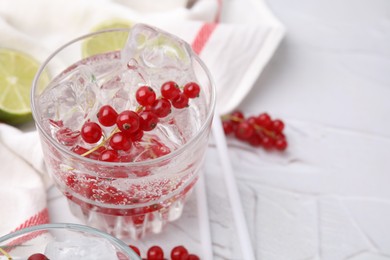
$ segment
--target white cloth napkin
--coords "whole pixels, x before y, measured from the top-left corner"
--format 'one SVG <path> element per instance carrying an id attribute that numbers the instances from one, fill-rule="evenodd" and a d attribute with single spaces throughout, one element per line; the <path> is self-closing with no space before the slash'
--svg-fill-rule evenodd
<path id="1" fill-rule="evenodd" d="M 73 38 L 89 32 L 99 23 L 112 19 L 126 19 L 130 21 L 147 23 L 158 27 L 177 35 L 190 43 L 209 68 L 217 86 L 219 112 L 224 113 L 233 109 L 248 93 L 284 35 L 284 28 L 271 14 L 262 0 L 209 0 L 187 1 L 192 3 L 190 8 L 186 0 L 83 0 L 58 0 L 54 1 L 46 0 L 0 0 L 0 48 L 10 48 L 27 52 L 41 62 L 56 49 Z M 50 184 L 45 172 L 39 140 L 36 131 L 25 133 L 0 123 L 0 236 L 22 227 L 42 223 L 48 221 L 45 187 Z"/>
<path id="2" fill-rule="evenodd" d="M 36 132 L 23 133 L 16 128 L 0 123 L 0 225 L 0 235 L 4 235 L 11 231 L 23 228 L 28 226 L 46 223 L 48 222 L 48 211 L 46 207 L 46 191 L 44 182 L 48 177 L 45 173 L 39 141 Z"/>

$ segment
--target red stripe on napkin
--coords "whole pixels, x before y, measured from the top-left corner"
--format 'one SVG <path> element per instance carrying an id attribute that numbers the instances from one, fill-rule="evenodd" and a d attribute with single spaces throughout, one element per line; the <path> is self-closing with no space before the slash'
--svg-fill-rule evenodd
<path id="1" fill-rule="evenodd" d="M 9 243 L 7 244 L 5 249 L 7 252 L 11 252 L 14 249 L 18 247 L 16 246 L 22 245 L 28 241 L 29 241 L 43 234 L 49 232 L 46 230 L 40 230 L 38 231 L 32 232 L 25 235 L 22 235 L 13 240 Z"/>
<path id="2" fill-rule="evenodd" d="M 192 49 L 193 49 L 195 53 L 199 55 L 209 39 L 213 32 L 217 26 L 217 24 L 215 23 L 205 23 L 200 29 L 195 38 L 192 44 Z"/>
<path id="3" fill-rule="evenodd" d="M 46 208 L 44 209 L 28 219 L 13 231 L 13 232 L 19 230 L 32 226 L 49 223 L 49 218 L 48 209 Z M 21 236 L 13 240 L 6 245 L 7 246 L 6 251 L 9 252 L 15 248 L 17 247 L 13 247 L 24 243 L 47 232 L 48 231 L 42 230 L 41 231 L 37 231 L 24 235 Z"/>
<path id="4" fill-rule="evenodd" d="M 28 219 L 18 227 L 13 231 L 15 231 L 28 227 L 37 225 L 49 223 L 49 218 L 48 209 L 46 208 L 44 209 Z"/>

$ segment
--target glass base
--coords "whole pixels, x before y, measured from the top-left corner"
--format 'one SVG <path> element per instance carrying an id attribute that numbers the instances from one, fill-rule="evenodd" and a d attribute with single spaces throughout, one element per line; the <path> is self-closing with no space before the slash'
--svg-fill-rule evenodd
<path id="1" fill-rule="evenodd" d="M 82 220 L 85 224 L 102 230 L 122 240 L 138 240 L 143 238 L 150 233 L 157 234 L 162 232 L 164 227 L 167 223 L 179 219 L 182 214 L 185 202 L 192 192 L 191 190 L 176 199 L 167 205 L 155 210 L 146 213 L 144 209 L 140 209 L 140 214 L 123 215 L 115 214 L 108 214 L 97 210 L 93 207 L 86 207 L 82 203 L 80 204 L 68 198 L 69 207 L 73 215 Z"/>

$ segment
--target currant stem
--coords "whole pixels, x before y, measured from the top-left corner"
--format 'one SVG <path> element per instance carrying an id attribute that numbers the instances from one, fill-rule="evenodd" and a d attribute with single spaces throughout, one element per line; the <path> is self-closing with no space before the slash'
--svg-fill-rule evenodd
<path id="1" fill-rule="evenodd" d="M 137 107 L 135 111 L 137 113 L 141 112 L 143 110 L 144 106 L 140 105 L 138 106 Z"/>
<path id="2" fill-rule="evenodd" d="M 238 122 L 242 122 L 242 119 L 234 116 L 232 116 L 228 114 L 224 115 L 221 116 L 222 121 L 232 120 L 233 121 Z"/>
<path id="3" fill-rule="evenodd" d="M 8 258 L 8 260 L 12 260 L 12 258 L 5 250 L 0 247 L 0 251 L 2 254 Z"/>
<path id="4" fill-rule="evenodd" d="M 275 139 L 276 136 L 274 132 L 268 130 L 256 124 L 254 124 L 255 131 L 256 130 L 261 131 L 265 133 L 268 136 L 274 139 Z"/>
<path id="5" fill-rule="evenodd" d="M 100 144 L 89 150 L 83 154 L 80 155 L 84 157 L 92 153 L 97 150 L 101 147 L 105 145 L 108 140 L 116 133 L 119 132 L 117 126 L 110 134 L 106 139 L 103 133 L 103 140 Z"/>
<path id="6" fill-rule="evenodd" d="M 256 131 L 261 131 L 268 136 L 274 139 L 275 139 L 276 136 L 275 133 L 260 126 L 256 124 L 253 124 L 253 128 L 254 127 Z M 232 116 L 228 114 L 226 115 L 222 115 L 221 117 L 222 121 L 230 120 L 236 122 L 240 123 L 244 121 L 245 120 L 241 118 L 236 116 Z"/>

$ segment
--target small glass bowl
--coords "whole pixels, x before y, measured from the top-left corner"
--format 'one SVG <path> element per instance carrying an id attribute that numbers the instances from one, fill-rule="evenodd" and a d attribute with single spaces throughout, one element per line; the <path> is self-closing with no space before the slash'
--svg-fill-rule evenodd
<path id="1" fill-rule="evenodd" d="M 140 259 L 140 257 L 127 245 L 122 241 L 106 233 L 91 227 L 77 224 L 62 223 L 56 224 L 46 224 L 34 226 L 13 232 L 0 238 L 0 260 L 25 260 L 32 255 L 38 253 L 43 254 L 50 259 L 56 260 L 63 259 L 82 259 L 127 260 Z"/>

